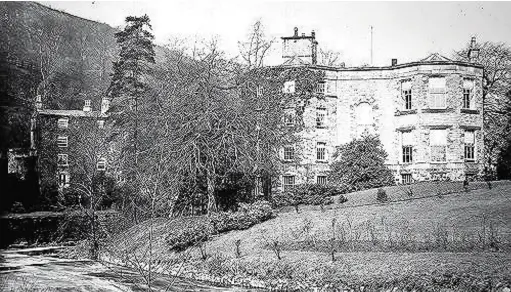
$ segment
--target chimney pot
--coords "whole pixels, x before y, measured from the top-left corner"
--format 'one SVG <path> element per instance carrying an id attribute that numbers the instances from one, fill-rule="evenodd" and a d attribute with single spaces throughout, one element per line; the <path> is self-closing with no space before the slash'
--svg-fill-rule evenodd
<path id="1" fill-rule="evenodd" d="M 396 66 L 398 61 L 397 59 L 392 59 L 391 61 L 391 65 L 394 66 Z"/>

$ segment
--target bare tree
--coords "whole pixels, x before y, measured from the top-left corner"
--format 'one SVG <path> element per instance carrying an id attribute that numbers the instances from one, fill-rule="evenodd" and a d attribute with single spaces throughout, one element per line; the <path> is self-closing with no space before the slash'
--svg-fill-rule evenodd
<path id="1" fill-rule="evenodd" d="M 329 66 L 339 67 L 344 65 L 344 64 L 341 60 L 341 53 L 330 49 L 326 49 L 320 48 L 319 53 L 320 57 L 319 59 L 319 63 L 320 65 Z"/>
<path id="2" fill-rule="evenodd" d="M 247 36 L 247 40 L 238 42 L 239 51 L 244 62 L 249 69 L 258 68 L 264 66 L 264 63 L 266 56 L 275 40 L 275 39 L 267 37 L 264 31 L 264 27 L 260 19 L 251 26 Z"/>

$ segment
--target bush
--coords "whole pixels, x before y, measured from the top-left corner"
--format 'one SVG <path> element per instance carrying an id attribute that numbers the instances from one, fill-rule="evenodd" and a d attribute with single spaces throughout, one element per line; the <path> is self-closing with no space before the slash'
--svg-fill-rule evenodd
<path id="1" fill-rule="evenodd" d="M 377 201 L 383 203 L 383 202 L 387 202 L 388 201 L 388 197 L 386 192 L 383 188 L 379 188 L 377 192 Z"/>
<path id="2" fill-rule="evenodd" d="M 331 166 L 331 170 L 329 179 L 336 184 L 346 186 L 349 192 L 394 185 L 394 178 L 392 172 L 385 164 L 387 155 L 378 137 L 374 136 L 365 136 L 360 139 L 356 139 L 342 146 L 334 155 L 334 161 Z M 342 156 L 342 160 L 337 158 Z"/>
<path id="3" fill-rule="evenodd" d="M 310 205 L 326 205 L 334 203 L 332 196 L 338 195 L 344 193 L 343 189 L 339 187 L 331 185 L 309 184 L 301 184 L 293 187 L 288 191 L 276 194 L 273 199 L 276 206 L 280 207 L 283 206 L 294 206 L 296 207 L 301 204 Z M 341 202 L 342 203 L 348 200 L 342 195 Z"/>
<path id="4" fill-rule="evenodd" d="M 200 217 L 192 217 L 184 218 L 182 224 L 175 230 L 167 236 L 166 241 L 170 248 L 178 251 L 182 250 L 199 242 L 207 240 L 213 235 L 233 230 L 244 230 L 254 225 L 275 217 L 275 215 L 269 203 L 265 201 L 258 201 L 252 204 L 247 204 L 241 203 L 238 212 L 221 212 L 215 213 L 208 217 L 204 216 Z"/>

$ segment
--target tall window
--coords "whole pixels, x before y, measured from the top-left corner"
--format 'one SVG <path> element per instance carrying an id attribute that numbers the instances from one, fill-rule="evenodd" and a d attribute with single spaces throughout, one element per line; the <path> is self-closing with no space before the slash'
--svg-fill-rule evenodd
<path id="1" fill-rule="evenodd" d="M 431 161 L 436 162 L 445 162 L 446 160 L 447 133 L 447 130 L 443 129 L 431 129 L 430 132 L 430 139 L 431 157 Z"/>
<path id="2" fill-rule="evenodd" d="M 68 123 L 69 119 L 67 117 L 65 118 L 59 118 L 58 121 L 58 128 L 61 129 L 67 129 L 68 127 Z"/>
<path id="3" fill-rule="evenodd" d="M 402 82 L 402 97 L 404 101 L 404 108 L 405 110 L 409 110 L 412 109 L 412 98 L 411 81 L 409 80 L 407 80 Z"/>
<path id="4" fill-rule="evenodd" d="M 286 191 L 290 190 L 295 184 L 295 176 L 289 175 L 285 176 L 283 176 L 283 190 Z"/>
<path id="5" fill-rule="evenodd" d="M 430 104 L 430 108 L 445 108 L 446 106 L 446 82 L 445 77 L 432 77 L 430 78 L 429 79 L 429 86 Z"/>
<path id="6" fill-rule="evenodd" d="M 292 81 L 288 81 L 284 83 L 283 93 L 295 93 L 295 82 L 294 80 Z"/>
<path id="7" fill-rule="evenodd" d="M 374 124 L 373 123 L 373 119 L 372 106 L 368 103 L 361 103 L 357 106 L 356 110 L 356 114 L 357 124 L 360 125 L 365 125 L 365 126 Z"/>
<path id="8" fill-rule="evenodd" d="M 57 165 L 60 166 L 68 166 L 68 155 L 66 154 L 58 154 L 57 157 Z"/>
<path id="9" fill-rule="evenodd" d="M 260 85 L 258 85 L 256 89 L 257 98 L 258 97 L 259 97 L 263 96 L 264 92 L 264 87 Z"/>
<path id="10" fill-rule="evenodd" d="M 293 146 L 285 146 L 284 149 L 284 160 L 293 160 L 295 157 L 295 150 Z"/>
<path id="11" fill-rule="evenodd" d="M 67 187 L 69 186 L 69 182 L 70 178 L 68 173 L 66 172 L 60 172 L 58 175 L 58 183 L 60 187 Z"/>
<path id="12" fill-rule="evenodd" d="M 475 161 L 475 131 L 471 130 L 466 130 L 464 134 L 464 156 L 465 160 L 470 161 Z"/>
<path id="13" fill-rule="evenodd" d="M 316 127 L 318 128 L 322 128 L 326 127 L 326 108 L 322 107 L 318 107 L 316 110 Z"/>
<path id="14" fill-rule="evenodd" d="M 474 81 L 470 79 L 464 79 L 463 82 L 463 108 L 465 109 L 469 109 L 473 106 L 471 102 L 474 85 Z"/>
<path id="15" fill-rule="evenodd" d="M 318 175 L 317 178 L 317 184 L 322 185 L 326 185 L 327 183 L 327 176 L 322 175 Z"/>
<path id="16" fill-rule="evenodd" d="M 58 136 L 57 139 L 57 146 L 61 148 L 69 147 L 68 146 L 68 137 L 66 136 Z"/>
<path id="17" fill-rule="evenodd" d="M 317 145 L 316 149 L 317 155 L 317 160 L 320 161 L 325 161 L 326 159 L 326 143 L 322 142 L 318 142 Z"/>
<path id="18" fill-rule="evenodd" d="M 403 163 L 409 163 L 413 162 L 413 138 L 412 131 L 405 131 L 407 132 L 402 132 L 402 145 Z"/>

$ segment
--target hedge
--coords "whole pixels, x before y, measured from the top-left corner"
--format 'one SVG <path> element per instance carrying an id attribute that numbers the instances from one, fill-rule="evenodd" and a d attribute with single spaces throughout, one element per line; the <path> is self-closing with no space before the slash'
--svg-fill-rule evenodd
<path id="1" fill-rule="evenodd" d="M 265 201 L 258 201 L 252 204 L 240 204 L 238 212 L 220 212 L 209 215 L 211 216 L 185 217 L 178 221 L 179 227 L 167 235 L 166 242 L 171 250 L 181 251 L 199 242 L 208 240 L 212 236 L 221 233 L 233 230 L 244 230 L 254 225 L 275 217 L 275 215 L 269 203 Z"/>

